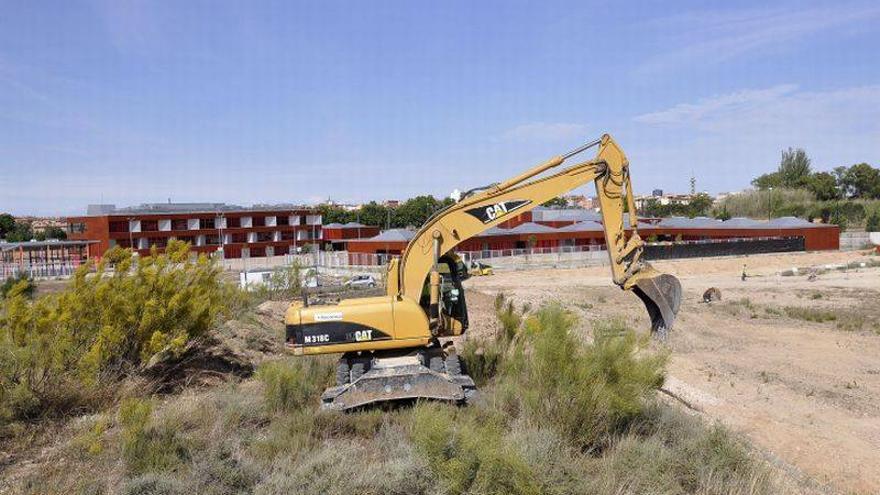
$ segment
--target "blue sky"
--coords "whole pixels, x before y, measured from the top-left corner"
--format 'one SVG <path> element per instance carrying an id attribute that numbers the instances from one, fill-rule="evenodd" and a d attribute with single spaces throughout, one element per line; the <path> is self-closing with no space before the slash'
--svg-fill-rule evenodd
<path id="1" fill-rule="evenodd" d="M 44 1 L 0 1 L 0 209 L 19 214 L 73 214 L 98 201 L 123 205 L 165 201 L 312 202 L 328 198 L 346 202 L 407 197 L 426 192 L 440 195 L 503 179 L 605 132 L 612 133 L 629 154 L 636 190 L 686 191 L 693 170 L 699 189 L 715 192 L 743 189 L 754 175 L 775 168 L 782 148 L 804 147 L 819 170 L 864 161 L 880 166 L 880 5 L 875 2 L 647 2 L 624 5 L 619 2 L 396 2 Z"/>

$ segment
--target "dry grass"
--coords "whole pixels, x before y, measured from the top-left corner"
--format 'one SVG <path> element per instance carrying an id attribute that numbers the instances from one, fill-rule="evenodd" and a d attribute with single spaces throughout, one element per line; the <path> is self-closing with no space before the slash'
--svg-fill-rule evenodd
<path id="1" fill-rule="evenodd" d="M 493 372 L 485 374 L 481 400 L 467 408 L 428 402 L 386 411 L 376 409 L 347 414 L 317 412 L 318 395 L 331 374 L 327 362 L 289 359 L 263 364 L 255 378 L 206 390 L 194 390 L 163 400 L 131 400 L 104 414 L 93 416 L 72 428 L 57 450 L 41 461 L 52 469 L 36 469 L 14 479 L 10 493 L 265 494 L 490 494 L 647 493 L 754 494 L 777 493 L 767 467 L 752 458 L 748 448 L 719 427 L 710 427 L 654 400 L 655 389 L 662 383 L 665 356 L 649 352 L 642 341 L 617 321 L 597 324 L 594 344 L 585 344 L 573 336 L 577 321 L 560 307 L 546 307 L 524 318 L 515 308 L 508 316 L 519 323 L 501 336 Z"/>

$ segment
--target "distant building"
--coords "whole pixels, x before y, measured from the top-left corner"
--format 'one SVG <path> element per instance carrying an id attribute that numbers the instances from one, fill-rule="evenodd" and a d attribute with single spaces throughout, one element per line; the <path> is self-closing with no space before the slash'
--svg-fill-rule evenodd
<path id="1" fill-rule="evenodd" d="M 51 228 L 56 228 L 67 231 L 67 223 L 64 219 L 56 217 L 46 217 L 24 216 L 22 217 L 16 217 L 16 222 L 29 224 L 33 233 L 36 234 L 42 233 Z"/>
<path id="2" fill-rule="evenodd" d="M 592 198 L 588 196 L 582 195 L 569 195 L 562 198 L 566 200 L 567 204 L 571 207 L 587 209 L 593 209 L 598 207 L 598 203 L 597 198 Z"/>
<path id="3" fill-rule="evenodd" d="M 260 257 L 290 254 L 300 251 L 304 245 L 320 245 L 322 238 L 322 216 L 313 208 L 288 205 L 256 205 L 250 208 L 220 203 L 158 203 L 118 209 L 111 205 L 89 206 L 89 215 L 68 218 L 70 239 L 98 241 L 90 248 L 90 256 L 102 256 L 105 251 L 115 246 L 133 249 L 141 255 L 147 255 L 152 247 L 162 250 L 172 238 L 189 242 L 195 252 L 208 253 L 222 252 L 225 258 Z"/>
<path id="4" fill-rule="evenodd" d="M 673 205 L 688 205 L 694 196 L 687 194 L 662 194 L 663 190 L 655 189 L 651 195 L 638 195 L 633 198 L 637 209 L 642 209 L 650 202 L 656 201 L 660 206 Z M 659 195 L 655 194 L 658 192 L 662 193 Z"/>
<path id="5" fill-rule="evenodd" d="M 354 222 L 350 222 L 345 224 L 335 223 L 328 224 L 323 226 L 323 237 L 325 247 L 329 250 L 338 251 L 347 249 L 348 241 L 359 239 L 371 238 L 379 234 L 381 229 L 377 226 L 370 226 Z"/>
<path id="6" fill-rule="evenodd" d="M 395 208 L 399 206 L 401 201 L 397 200 L 386 200 L 382 202 L 383 206 L 391 208 Z"/>
<path id="7" fill-rule="evenodd" d="M 50 241 L 0 242 L 0 281 L 16 276 L 22 273 L 32 277 L 50 277 L 70 275 L 81 264 L 89 259 L 91 250 L 95 245 L 95 241 L 70 241 L 48 240 Z"/>
<path id="8" fill-rule="evenodd" d="M 505 227 L 493 227 L 459 244 L 455 251 L 467 253 L 472 257 L 505 256 L 516 254 L 604 249 L 606 241 L 601 216 L 589 210 L 577 209 L 556 209 L 539 207 L 518 216 L 522 220 Z M 816 224 L 792 217 L 784 217 L 766 221 L 736 218 L 725 221 L 704 217 L 691 218 L 673 217 L 661 219 L 638 219 L 639 235 L 650 242 L 684 242 L 696 245 L 708 243 L 721 243 L 734 241 L 780 239 L 803 239 L 802 249 L 811 251 L 839 249 L 839 226 Z M 349 242 L 348 248 L 350 263 L 367 265 L 384 263 L 390 255 L 400 255 L 415 234 L 413 230 L 395 229 L 383 232 L 376 237 Z M 629 214 L 624 215 L 624 224 L 629 231 Z"/>

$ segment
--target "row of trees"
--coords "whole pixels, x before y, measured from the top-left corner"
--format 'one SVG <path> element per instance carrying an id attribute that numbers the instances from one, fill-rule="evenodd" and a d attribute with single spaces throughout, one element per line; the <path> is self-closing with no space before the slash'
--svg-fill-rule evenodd
<path id="1" fill-rule="evenodd" d="M 810 159 L 804 150 L 790 148 L 783 152 L 777 171 L 759 176 L 752 181 L 753 185 L 760 190 L 772 188 L 806 189 L 812 192 L 819 201 L 826 201 L 844 199 L 880 199 L 880 170 L 866 163 L 855 164 L 849 167 L 843 166 L 836 167 L 830 172 L 813 172 Z"/>
<path id="2" fill-rule="evenodd" d="M 17 242 L 28 241 L 32 239 L 41 240 L 54 239 L 58 239 L 62 240 L 67 238 L 66 232 L 62 229 L 57 227 L 51 227 L 39 232 L 34 232 L 30 223 L 17 221 L 13 216 L 7 213 L 4 213 L 0 215 L 0 238 L 10 242 Z"/>
<path id="3" fill-rule="evenodd" d="M 713 204 L 713 200 L 707 193 L 699 193 L 691 197 L 688 204 L 671 203 L 666 205 L 660 204 L 659 200 L 655 198 L 647 199 L 638 212 L 640 216 L 647 217 L 663 218 L 673 216 L 685 216 L 691 218 L 710 215 Z"/>
<path id="4" fill-rule="evenodd" d="M 335 205 L 324 204 L 319 206 L 324 224 L 358 222 L 367 225 L 379 226 L 383 228 L 416 228 L 424 224 L 431 215 L 454 202 L 451 198 L 438 199 L 430 195 L 424 195 L 409 199 L 395 207 L 383 205 L 373 201 L 364 205 L 358 210 L 350 211 Z"/>

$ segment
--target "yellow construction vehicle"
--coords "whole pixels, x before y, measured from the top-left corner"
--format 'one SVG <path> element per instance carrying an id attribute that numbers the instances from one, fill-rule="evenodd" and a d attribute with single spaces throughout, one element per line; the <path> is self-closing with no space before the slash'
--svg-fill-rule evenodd
<path id="1" fill-rule="evenodd" d="M 294 302 L 286 313 L 286 345 L 296 355 L 343 353 L 337 368 L 337 385 L 325 391 L 322 398 L 324 408 L 346 410 L 377 402 L 423 398 L 465 403 L 475 392 L 474 382 L 462 370 L 461 362 L 446 338 L 462 335 L 468 327 L 468 316 L 462 279 L 467 277 L 466 266 L 453 251 L 458 244 L 508 219 L 510 215 L 523 213 L 559 195 L 591 181 L 595 183 L 600 204 L 613 281 L 624 290 L 632 290 L 645 304 L 652 322 L 652 332 L 663 334 L 672 326 L 681 301 L 681 285 L 674 276 L 659 273 L 641 259 L 644 244 L 637 232 L 635 215 L 629 215 L 628 229 L 624 227 L 624 201 L 631 213 L 635 211 L 627 158 L 610 136 L 605 136 L 503 182 L 468 191 L 454 204 L 438 212 L 425 223 L 412 239 L 400 258 L 391 260 L 388 266 L 386 296 L 344 300 L 334 305 L 309 306 L 307 300 Z M 551 173 L 568 159 L 593 147 L 598 147 L 594 158 Z"/>
<path id="2" fill-rule="evenodd" d="M 472 261 L 468 270 L 468 274 L 472 276 L 487 276 L 494 275 L 494 271 L 493 267 L 487 264 L 480 262 Z"/>

